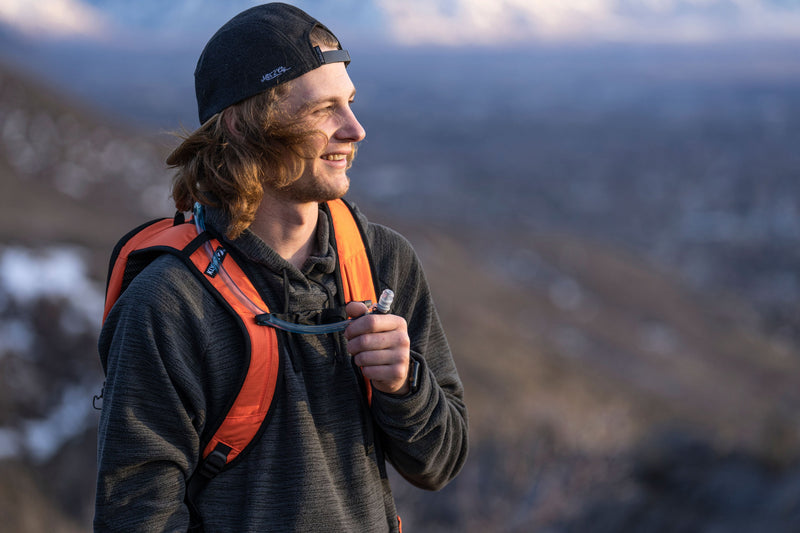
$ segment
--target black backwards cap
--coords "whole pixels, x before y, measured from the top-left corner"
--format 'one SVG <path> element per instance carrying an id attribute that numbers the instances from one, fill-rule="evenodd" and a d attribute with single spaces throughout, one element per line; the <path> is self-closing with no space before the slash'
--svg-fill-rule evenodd
<path id="1" fill-rule="evenodd" d="M 198 61 L 194 76 L 199 118 L 201 125 L 225 108 L 280 84 L 296 78 L 325 64 L 339 62 L 350 63 L 350 57 L 348 51 L 340 49 L 322 52 L 318 46 L 312 46 L 309 35 L 316 26 L 329 29 L 300 9 L 283 3 L 270 3 L 251 8 L 240 13 L 223 25 L 212 37 L 206 45 Z"/>

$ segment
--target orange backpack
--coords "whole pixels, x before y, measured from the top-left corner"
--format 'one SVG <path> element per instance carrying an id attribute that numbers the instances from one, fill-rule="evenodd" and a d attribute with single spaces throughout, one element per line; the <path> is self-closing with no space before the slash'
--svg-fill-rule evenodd
<path id="1" fill-rule="evenodd" d="M 179 215 L 174 219 L 154 220 L 132 231 L 119 241 L 111 255 L 103 322 L 119 297 L 138 272 L 158 255 L 169 253 L 181 258 L 209 291 L 238 319 L 246 336 L 246 374 L 238 394 L 210 439 L 203 447 L 202 458 L 196 472 L 205 479 L 202 485 L 242 454 L 253 441 L 267 421 L 280 370 L 280 361 L 276 331 L 256 318 L 270 311 L 245 273 L 214 235 L 197 224 L 197 218 L 186 221 Z M 338 259 L 336 277 L 342 306 L 351 301 L 375 301 L 379 291 L 363 232 L 349 204 L 342 200 L 335 200 L 321 206 L 329 219 Z M 372 401 L 369 381 L 365 380 L 367 400 Z M 189 485 L 187 492 L 200 492 Z"/>

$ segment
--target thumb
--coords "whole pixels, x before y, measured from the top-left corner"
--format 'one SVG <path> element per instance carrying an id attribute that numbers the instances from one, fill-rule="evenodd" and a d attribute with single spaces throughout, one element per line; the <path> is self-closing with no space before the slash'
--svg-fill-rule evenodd
<path id="1" fill-rule="evenodd" d="M 345 309 L 347 316 L 352 318 L 356 318 L 360 317 L 364 315 L 368 312 L 368 307 L 362 302 L 358 301 L 354 301 L 347 304 Z"/>

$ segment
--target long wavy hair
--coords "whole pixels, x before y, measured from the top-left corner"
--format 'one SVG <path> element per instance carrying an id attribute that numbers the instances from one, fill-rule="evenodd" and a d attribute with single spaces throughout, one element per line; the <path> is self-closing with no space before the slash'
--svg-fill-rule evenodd
<path id="1" fill-rule="evenodd" d="M 177 171 L 173 179 L 172 196 L 178 211 L 190 211 L 195 202 L 222 208 L 229 219 L 226 236 L 231 239 L 238 237 L 254 220 L 256 211 L 263 197 L 265 185 L 278 189 L 289 185 L 301 176 L 308 160 L 315 157 L 312 138 L 323 133 L 300 127 L 295 117 L 290 117 L 281 111 L 278 105 L 291 89 L 291 80 L 231 106 L 212 117 L 194 132 L 178 134 L 183 142 L 166 158 L 166 163 Z M 311 41 L 314 45 L 338 48 L 336 37 L 318 25 L 311 33 Z"/>

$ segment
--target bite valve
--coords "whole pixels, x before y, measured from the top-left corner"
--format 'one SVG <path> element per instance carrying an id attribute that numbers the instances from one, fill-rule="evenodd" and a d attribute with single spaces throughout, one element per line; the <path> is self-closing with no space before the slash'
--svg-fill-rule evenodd
<path id="1" fill-rule="evenodd" d="M 389 289 L 385 289 L 382 293 L 376 306 L 375 307 L 374 312 L 381 314 L 387 314 L 390 310 L 394 297 L 394 292 Z"/>

